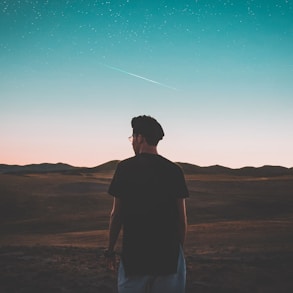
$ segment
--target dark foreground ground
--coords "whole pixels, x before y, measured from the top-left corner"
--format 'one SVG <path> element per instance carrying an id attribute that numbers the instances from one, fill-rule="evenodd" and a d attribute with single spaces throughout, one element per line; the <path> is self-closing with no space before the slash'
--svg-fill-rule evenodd
<path id="1" fill-rule="evenodd" d="M 116 293 L 116 274 L 107 270 L 104 264 L 102 252 L 107 243 L 107 228 L 112 200 L 106 193 L 111 175 L 76 176 L 54 175 L 47 174 L 27 176 L 0 175 L 0 293 Z M 191 194 L 187 202 L 189 225 L 185 251 L 187 266 L 187 293 L 293 293 L 293 178 L 252 178 L 224 176 L 199 176 L 187 176 L 187 183 Z"/>
<path id="2" fill-rule="evenodd" d="M 52 293 L 84 293 L 112 293 L 116 292 L 116 275 L 105 268 L 101 249 L 60 247 L 19 247 L 2 247 L 0 258 L 1 265 L 0 288 L 0 293 L 29 293 L 33 292 Z M 187 293 L 196 292 L 263 292 L 288 293 L 293 292 L 292 275 L 293 277 L 292 264 L 293 259 L 292 254 L 281 253 L 273 255 L 269 253 L 240 255 L 221 255 L 217 254 L 204 256 L 187 255 Z"/>

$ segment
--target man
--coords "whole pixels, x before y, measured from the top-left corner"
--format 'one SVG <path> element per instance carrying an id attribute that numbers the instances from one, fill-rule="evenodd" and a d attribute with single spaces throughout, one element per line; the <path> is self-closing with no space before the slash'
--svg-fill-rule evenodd
<path id="1" fill-rule="evenodd" d="M 131 123 L 133 130 L 131 140 L 135 156 L 122 161 L 118 165 L 109 188 L 109 194 L 114 196 L 113 206 L 110 218 L 109 233 L 109 244 L 105 255 L 107 259 L 108 267 L 114 269 L 116 261 L 114 248 L 120 231 L 123 226 L 123 243 L 118 275 L 118 293 L 138 293 L 142 292 L 161 293 L 180 293 L 185 291 L 186 270 L 183 249 L 187 225 L 185 202 L 188 192 L 183 173 L 180 167 L 158 154 L 157 145 L 164 135 L 161 125 L 153 118 L 149 116 L 139 116 L 132 119 Z"/>

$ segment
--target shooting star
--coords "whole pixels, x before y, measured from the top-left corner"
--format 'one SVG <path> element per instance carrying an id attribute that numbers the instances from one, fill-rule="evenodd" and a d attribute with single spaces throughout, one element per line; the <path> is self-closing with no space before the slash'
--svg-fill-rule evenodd
<path id="1" fill-rule="evenodd" d="M 129 72 L 126 71 L 119 68 L 104 64 L 103 65 L 108 68 L 122 73 L 127 74 L 131 76 L 136 77 L 141 79 L 158 85 L 167 88 L 174 90 L 178 90 L 174 87 L 172 87 L 168 85 L 155 81 L 139 75 Z"/>

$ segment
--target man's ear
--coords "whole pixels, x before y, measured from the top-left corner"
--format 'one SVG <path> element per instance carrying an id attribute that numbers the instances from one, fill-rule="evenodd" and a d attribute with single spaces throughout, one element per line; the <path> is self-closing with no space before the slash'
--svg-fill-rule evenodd
<path id="1" fill-rule="evenodd" d="M 145 138 L 140 134 L 138 134 L 137 138 L 137 142 L 140 144 L 145 142 Z"/>

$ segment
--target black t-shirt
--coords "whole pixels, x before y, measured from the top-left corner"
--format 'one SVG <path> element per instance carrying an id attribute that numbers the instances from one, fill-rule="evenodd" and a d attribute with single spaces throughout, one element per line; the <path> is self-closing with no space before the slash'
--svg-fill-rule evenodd
<path id="1" fill-rule="evenodd" d="M 127 275 L 160 275 L 176 273 L 179 249 L 178 214 L 177 198 L 188 198 L 188 192 L 182 170 L 179 166 L 163 157 L 158 155 L 143 153 L 125 160 L 119 163 L 109 188 L 109 194 L 113 195 L 121 200 L 121 206 L 123 230 L 123 238 L 122 259 L 125 269 Z"/>

